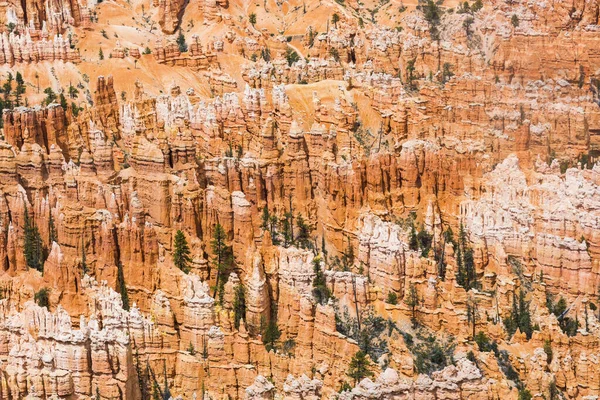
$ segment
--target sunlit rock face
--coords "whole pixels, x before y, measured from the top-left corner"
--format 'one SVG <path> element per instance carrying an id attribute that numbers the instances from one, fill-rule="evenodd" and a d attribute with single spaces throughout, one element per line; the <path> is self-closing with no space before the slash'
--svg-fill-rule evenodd
<path id="1" fill-rule="evenodd" d="M 600 105 L 599 9 L 597 0 L 568 2 L 487 0 L 467 2 L 305 1 L 247 3 L 217 0 L 50 0 L 20 1 L 0 2 L 0 371 L 0 398 L 5 399 L 413 399 L 591 399 L 598 394 L 600 211 Z"/>

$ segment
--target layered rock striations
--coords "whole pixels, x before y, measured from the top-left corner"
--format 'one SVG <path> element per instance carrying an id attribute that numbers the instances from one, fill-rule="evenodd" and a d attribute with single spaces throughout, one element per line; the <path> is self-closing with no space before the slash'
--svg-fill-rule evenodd
<path id="1" fill-rule="evenodd" d="M 365 13 L 361 3 L 244 5 L 225 2 L 159 0 L 150 4 L 114 2 L 8 2 L 0 7 L 8 26 L 0 41 L 0 64 L 25 65 L 26 89 L 17 103 L 11 82 L 4 88 L 0 158 L 0 397 L 5 398 L 63 398 L 144 399 L 152 397 L 273 399 L 504 398 L 591 398 L 597 394 L 598 323 L 600 172 L 598 165 L 598 3 L 582 1 L 567 5 L 560 2 L 489 1 L 443 6 L 421 2 L 418 7 L 383 3 Z M 95 40 L 93 20 L 102 26 L 101 44 L 110 43 L 108 60 L 82 58 L 71 33 L 86 41 Z M 52 90 L 37 94 L 28 67 L 43 75 Z M 314 13 L 336 13 L 319 28 Z M 188 247 L 183 266 L 180 258 L 182 234 Z M 367 365 L 356 373 L 362 354 Z M 288 11 L 299 19 L 287 21 Z"/>

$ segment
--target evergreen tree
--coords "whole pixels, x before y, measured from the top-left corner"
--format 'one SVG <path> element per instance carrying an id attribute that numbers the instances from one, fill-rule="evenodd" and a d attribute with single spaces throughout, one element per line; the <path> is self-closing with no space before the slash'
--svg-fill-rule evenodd
<path id="1" fill-rule="evenodd" d="M 483 4 L 482 0 L 476 0 L 472 6 L 471 5 L 471 9 L 474 13 L 477 12 L 483 8 Z"/>
<path id="2" fill-rule="evenodd" d="M 245 321 L 246 308 L 245 295 L 245 291 L 244 287 L 241 283 L 236 286 L 234 294 L 234 301 L 233 305 L 234 313 L 234 325 L 236 329 L 239 329 L 241 319 Z"/>
<path id="3" fill-rule="evenodd" d="M 159 387 L 158 382 L 154 381 L 153 386 L 153 390 L 152 399 L 155 400 L 162 400 L 162 398 Z"/>
<path id="4" fill-rule="evenodd" d="M 18 72 L 17 71 L 15 80 L 17 85 L 15 91 L 15 105 L 18 107 L 22 105 L 22 97 L 24 93 L 25 95 L 26 89 L 26 88 L 24 80 L 20 72 Z"/>
<path id="5" fill-rule="evenodd" d="M 53 217 L 51 210 L 49 211 L 48 230 L 49 234 L 48 239 L 50 245 L 50 247 L 53 242 L 58 242 L 57 233 Z"/>
<path id="6" fill-rule="evenodd" d="M 336 13 L 335 12 L 332 16 L 332 22 L 334 25 L 337 30 L 337 23 L 339 22 L 340 18 L 338 14 Z"/>
<path id="7" fill-rule="evenodd" d="M 37 227 L 30 217 L 26 206 L 25 205 L 24 214 L 24 253 L 26 262 L 29 267 L 37 270 L 43 273 L 44 253 L 43 242 L 41 236 Z"/>
<path id="8" fill-rule="evenodd" d="M 398 296 L 396 292 L 392 291 L 390 291 L 387 296 L 386 303 L 393 305 L 397 305 L 398 300 Z"/>
<path id="9" fill-rule="evenodd" d="M 99 60 L 104 60 L 104 54 L 102 48 L 100 48 L 99 51 Z"/>
<path id="10" fill-rule="evenodd" d="M 69 97 L 72 99 L 76 99 L 78 97 L 79 91 L 78 89 L 71 84 L 70 83 L 68 90 Z"/>
<path id="11" fill-rule="evenodd" d="M 117 265 L 117 285 L 116 292 L 120 293 L 123 305 L 123 310 L 128 310 L 130 309 L 127 289 L 124 277 L 123 268 L 122 264 L 119 262 Z"/>
<path id="12" fill-rule="evenodd" d="M 286 50 L 285 54 L 285 58 L 288 64 L 288 66 L 291 66 L 295 63 L 300 60 L 300 57 L 297 52 L 290 47 L 289 46 Z"/>
<path id="13" fill-rule="evenodd" d="M 84 241 L 82 236 L 81 250 L 82 254 L 81 255 L 81 263 L 82 275 L 84 275 L 88 273 L 88 269 L 86 259 L 86 251 Z"/>
<path id="14" fill-rule="evenodd" d="M 176 267 L 177 267 L 185 273 L 189 273 L 191 260 L 190 254 L 191 254 L 187 241 L 184 234 L 181 230 L 178 230 L 175 235 L 174 244 L 173 261 Z"/>
<path id="15" fill-rule="evenodd" d="M 214 256 L 213 260 L 213 264 L 217 271 L 217 274 L 215 288 L 212 296 L 215 298 L 219 292 L 219 300 L 222 304 L 223 289 L 224 289 L 226 273 L 233 267 L 233 255 L 232 248 L 225 243 L 226 238 L 226 234 L 223 227 L 218 222 L 213 232 L 213 238 L 211 242 L 211 245 Z"/>
<path id="16" fill-rule="evenodd" d="M 417 235 L 417 244 L 421 251 L 421 256 L 427 257 L 431 248 L 433 240 L 433 235 L 429 234 L 425 229 L 422 225 Z"/>
<path id="17" fill-rule="evenodd" d="M 185 37 L 182 31 L 180 29 L 179 34 L 176 40 L 177 46 L 178 44 L 179 51 L 183 53 L 188 51 L 188 45 L 187 45 Z"/>
<path id="18" fill-rule="evenodd" d="M 517 329 L 526 334 L 527 339 L 530 339 L 532 335 L 533 329 L 529 307 L 530 303 L 525 300 L 525 294 L 521 289 L 517 300 L 517 295 L 513 292 L 513 298 L 511 315 L 504 319 L 504 324 L 510 337 L 515 333 Z"/>
<path id="19" fill-rule="evenodd" d="M 271 239 L 273 244 L 277 245 L 281 242 L 280 241 L 277 230 L 278 220 L 277 216 L 273 215 L 270 215 L 269 220 L 270 229 L 271 235 Z"/>
<path id="20" fill-rule="evenodd" d="M 468 321 L 471 325 L 472 331 L 472 339 L 475 339 L 475 335 L 477 320 L 477 304 L 474 298 L 473 297 L 469 297 L 467 301 L 467 317 Z"/>
<path id="21" fill-rule="evenodd" d="M 281 232 L 283 236 L 284 244 L 283 242 L 284 247 L 288 247 L 293 243 L 292 232 L 290 222 L 290 213 L 286 212 L 284 215 L 284 218 L 280 220 L 281 226 Z"/>
<path id="22" fill-rule="evenodd" d="M 439 40 L 439 31 L 438 27 L 440 23 L 443 12 L 442 8 L 438 5 L 441 3 L 436 0 L 419 0 L 419 5 L 416 7 L 423 12 L 425 20 L 428 21 L 431 38 L 434 40 Z"/>
<path id="23" fill-rule="evenodd" d="M 414 223 L 411 222 L 410 232 L 409 235 L 409 249 L 414 251 L 418 251 L 419 247 L 419 246 L 416 229 L 415 228 Z"/>
<path id="24" fill-rule="evenodd" d="M 270 49 L 267 47 L 268 48 L 261 49 L 261 57 L 265 62 L 269 62 L 271 59 Z"/>
<path id="25" fill-rule="evenodd" d="M 475 280 L 476 278 L 475 273 L 475 269 L 473 251 L 471 248 L 463 248 L 463 260 L 465 283 L 465 289 L 469 290 L 475 286 Z"/>
<path id="26" fill-rule="evenodd" d="M 348 270 L 352 267 L 354 266 L 355 256 L 354 249 L 351 242 L 349 237 L 348 236 L 347 241 L 348 242 L 347 247 L 342 256 L 342 262 L 344 269 L 344 270 Z"/>
<path id="27" fill-rule="evenodd" d="M 532 335 L 533 329 L 531 321 L 531 316 L 529 308 L 530 303 L 525 300 L 525 293 L 521 290 L 519 294 L 519 317 L 518 324 L 520 331 L 526 334 L 527 339 L 530 339 Z"/>
<path id="28" fill-rule="evenodd" d="M 331 296 L 331 292 L 327 286 L 325 276 L 321 268 L 321 258 L 318 256 L 313 259 L 313 268 L 315 275 L 313 282 L 313 290 L 312 292 L 315 299 L 319 304 L 326 304 Z"/>
<path id="29" fill-rule="evenodd" d="M 296 218 L 296 224 L 298 228 L 298 233 L 297 242 L 300 247 L 306 249 L 311 246 L 310 237 L 310 232 L 311 230 L 309 225 L 305 221 L 301 214 L 298 214 Z"/>
<path id="30" fill-rule="evenodd" d="M 511 23 L 515 28 L 519 26 L 520 22 L 518 16 L 515 14 L 513 14 L 511 18 Z"/>
<path id="31" fill-rule="evenodd" d="M 280 331 L 277 324 L 276 317 L 272 316 L 264 330 L 262 337 L 263 343 L 267 351 L 272 350 L 276 348 L 276 343 L 279 339 L 281 335 Z"/>
<path id="32" fill-rule="evenodd" d="M 355 385 L 359 383 L 364 378 L 373 376 L 373 372 L 370 370 L 371 366 L 371 362 L 368 357 L 363 351 L 359 350 L 352 358 L 350 363 L 349 368 L 347 375 L 354 380 Z"/>
<path id="33" fill-rule="evenodd" d="M 166 361 L 164 361 L 163 367 L 164 385 L 164 389 L 162 393 L 162 396 L 163 400 L 169 400 L 172 398 L 168 384 L 167 374 L 166 365 Z"/>
<path id="34" fill-rule="evenodd" d="M 477 288 L 477 279 L 473 249 L 469 246 L 466 231 L 462 223 L 460 225 L 458 244 L 453 244 L 455 249 L 457 264 L 457 283 L 468 291 L 472 288 Z"/>
<path id="35" fill-rule="evenodd" d="M 64 94 L 62 93 L 60 93 L 59 97 L 59 101 L 61 106 L 66 113 L 67 109 L 68 105 L 67 100 Z"/>
<path id="36" fill-rule="evenodd" d="M 404 301 L 406 305 L 410 306 L 411 312 L 411 321 L 414 329 L 417 325 L 416 311 L 419 304 L 418 294 L 415 285 L 412 283 L 410 283 L 408 293 Z"/>
<path id="37" fill-rule="evenodd" d="M 52 90 L 53 89 L 49 87 L 45 89 L 44 92 L 46 94 L 46 98 L 44 99 L 42 103 L 47 106 L 47 105 L 51 104 L 55 101 L 57 97 L 55 92 Z"/>
<path id="38" fill-rule="evenodd" d="M 266 230 L 264 231 L 269 230 L 270 226 L 270 216 L 269 211 L 267 206 L 264 207 L 261 216 L 261 229 Z"/>
<path id="39" fill-rule="evenodd" d="M 34 300 L 37 305 L 41 307 L 49 307 L 49 297 L 50 289 L 46 288 L 41 288 L 39 291 L 34 294 Z"/>
<path id="40" fill-rule="evenodd" d="M 3 96 L 4 98 L 4 102 L 5 108 L 12 109 L 13 107 L 12 101 L 10 99 L 12 92 L 12 83 L 14 79 L 12 73 L 9 72 L 7 76 L 7 81 L 3 84 L 2 89 Z"/>
<path id="41" fill-rule="evenodd" d="M 257 19 L 256 20 L 256 15 L 255 13 L 251 13 L 249 16 L 249 21 L 252 25 L 253 27 L 256 23 Z"/>
<path id="42" fill-rule="evenodd" d="M 550 311 L 557 317 L 561 330 L 569 336 L 575 336 L 579 327 L 578 319 L 576 314 L 575 319 L 571 318 L 567 316 L 568 310 L 567 302 L 562 296 L 556 304 L 552 306 L 552 300 L 551 296 L 547 296 L 547 306 Z"/>
<path id="43" fill-rule="evenodd" d="M 551 364 L 553 357 L 553 351 L 552 347 L 551 342 L 548 338 L 547 340 L 545 340 L 543 348 L 547 356 L 547 364 Z"/>
<path id="44" fill-rule="evenodd" d="M 72 102 L 71 105 L 71 110 L 73 117 L 77 118 L 79 114 L 80 110 L 81 109 L 77 106 L 75 102 Z"/>

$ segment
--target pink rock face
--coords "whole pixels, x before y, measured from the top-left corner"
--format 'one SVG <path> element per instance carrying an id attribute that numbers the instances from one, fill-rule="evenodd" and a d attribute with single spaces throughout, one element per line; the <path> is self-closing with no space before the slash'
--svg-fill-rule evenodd
<path id="1" fill-rule="evenodd" d="M 96 1 L 92 0 L 0 1 L 0 82 L 3 112 L 0 140 L 0 399 L 92 398 L 273 399 L 590 399 L 598 395 L 600 210 L 599 13 L 598 1 L 561 1 L 383 2 L 375 6 L 352 0 L 329 2 L 241 2 L 217 0 Z M 6 71 L 24 76 L 26 91 L 18 94 Z M 46 86 L 56 93 L 56 102 L 44 101 Z M 94 57 L 99 45 L 109 52 L 105 60 Z"/>
<path id="2" fill-rule="evenodd" d="M 46 38 L 39 40 L 33 40 L 29 31 L 20 36 L 13 33 L 7 35 L 5 31 L 0 38 L 0 64 L 8 64 L 11 66 L 18 64 L 36 63 L 46 61 L 52 62 L 57 61 L 76 63 L 80 62 L 79 52 L 71 46 L 70 40 L 60 35 L 56 35 L 53 39 L 49 40 Z"/>
<path id="3" fill-rule="evenodd" d="M 161 40 L 157 41 L 155 48 L 153 52 L 155 58 L 159 63 L 174 66 L 182 66 L 189 67 L 195 70 L 207 70 L 211 67 L 218 66 L 216 55 L 208 49 L 205 53 L 202 47 L 202 43 L 197 35 L 192 35 L 187 53 L 182 53 L 176 42 L 169 42 L 165 44 Z"/>
<path id="4" fill-rule="evenodd" d="M 159 23 L 163 32 L 167 34 L 173 34 L 179 26 L 187 2 L 183 0 L 158 0 L 158 5 Z"/>

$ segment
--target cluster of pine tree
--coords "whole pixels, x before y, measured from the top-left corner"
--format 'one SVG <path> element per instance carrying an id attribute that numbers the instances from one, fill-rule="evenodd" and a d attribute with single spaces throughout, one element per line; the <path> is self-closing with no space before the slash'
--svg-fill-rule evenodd
<path id="1" fill-rule="evenodd" d="M 409 236 L 409 248 L 414 251 L 421 251 L 421 256 L 427 257 L 431 248 L 432 244 L 433 236 L 426 231 L 422 225 L 418 233 L 417 232 L 414 223 L 411 219 L 411 224 Z"/>
<path id="2" fill-rule="evenodd" d="M 1 85 L 0 90 L 1 97 L 0 100 L 0 117 L 5 109 L 10 110 L 16 107 L 19 107 L 23 105 L 27 105 L 27 100 L 23 101 L 23 96 L 26 91 L 26 86 L 21 73 L 17 72 L 15 78 L 9 71 L 5 82 Z M 0 119 L 0 128 L 2 128 L 3 122 L 1 118 Z"/>
<path id="3" fill-rule="evenodd" d="M 521 332 L 526 334 L 527 339 L 531 338 L 533 330 L 533 326 L 531 320 L 531 315 L 529 307 L 531 303 L 526 301 L 524 291 L 520 289 L 518 300 L 516 293 L 513 293 L 513 301 L 511 314 L 504 319 L 504 324 L 510 336 L 514 334 L 518 328 Z"/>
<path id="4" fill-rule="evenodd" d="M 555 304 L 551 295 L 547 293 L 546 300 L 546 304 L 549 311 L 557 317 L 560 327 L 563 332 L 569 336 L 575 336 L 580 325 L 577 315 L 573 318 L 567 316 L 568 307 L 565 299 L 561 296 L 559 300 Z"/>
<path id="5" fill-rule="evenodd" d="M 284 213 L 283 218 L 279 219 L 276 215 L 270 213 L 267 206 L 263 207 L 261 228 L 265 231 L 270 231 L 272 242 L 276 245 L 283 245 L 284 247 L 295 246 L 305 249 L 309 249 L 314 247 L 310 237 L 312 229 L 299 212 L 295 218 L 292 206 L 290 199 L 290 210 Z M 294 233 L 294 225 L 298 229 Z"/>
<path id="6" fill-rule="evenodd" d="M 172 398 L 169 386 L 166 369 L 166 363 L 164 364 L 163 371 L 163 385 L 160 384 L 154 371 L 146 360 L 145 367 L 141 365 L 139 353 L 138 349 L 136 347 L 134 357 L 134 362 L 136 370 L 141 397 L 142 400 L 168 400 Z M 100 394 L 97 387 L 96 392 L 96 399 L 100 400 Z"/>
<path id="7" fill-rule="evenodd" d="M 456 277 L 457 283 L 468 291 L 473 288 L 479 288 L 478 284 L 474 259 L 474 253 L 468 242 L 466 232 L 462 223 L 460 225 L 458 242 L 455 239 L 452 231 L 449 227 L 444 233 L 445 241 L 452 244 L 455 253 L 457 264 L 457 273 Z"/>
<path id="8" fill-rule="evenodd" d="M 217 223 L 214 229 L 211 242 L 211 247 L 213 254 L 213 258 L 211 263 L 217 274 L 216 279 L 216 283 L 213 289 L 213 297 L 217 298 L 222 305 L 225 284 L 229 275 L 235 269 L 235 263 L 232 246 L 226 244 L 227 239 L 225 231 L 221 224 Z M 191 252 L 187 240 L 183 231 L 177 230 L 174 240 L 173 264 L 185 273 L 189 273 L 191 268 Z M 245 308 L 245 302 L 240 302 Z M 208 278 L 210 279 L 210 269 Z"/>

